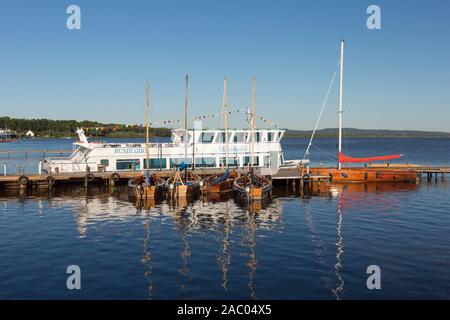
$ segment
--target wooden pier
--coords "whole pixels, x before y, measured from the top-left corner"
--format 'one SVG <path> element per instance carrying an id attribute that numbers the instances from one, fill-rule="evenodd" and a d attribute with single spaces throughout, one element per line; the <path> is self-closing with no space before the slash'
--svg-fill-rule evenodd
<path id="1" fill-rule="evenodd" d="M 20 188 L 20 189 L 53 187 L 55 185 L 59 185 L 74 184 L 87 186 L 90 184 L 102 184 L 112 186 L 120 184 L 126 184 L 129 179 L 143 174 L 143 171 L 119 171 L 115 172 L 82 172 L 76 173 L 28 174 L 0 175 L 0 189 Z M 302 188 L 306 185 L 312 183 L 329 183 L 329 177 L 324 175 L 315 175 L 311 173 L 314 169 L 310 171 L 305 168 L 288 167 L 290 168 L 280 168 L 277 173 L 270 176 L 274 184 L 285 184 L 294 188 L 298 187 Z M 417 174 L 417 181 L 421 181 L 425 175 L 427 181 L 437 180 L 445 180 L 446 174 L 450 174 L 450 167 L 422 167 L 408 167 L 408 170 L 414 170 Z M 192 172 L 203 177 L 222 173 L 224 169 L 208 168 L 196 169 Z M 151 171 L 158 176 L 166 178 L 173 174 L 173 170 Z M 239 169 L 238 172 L 242 174 L 248 172 L 248 169 Z M 255 173 L 264 173 L 257 169 Z"/>

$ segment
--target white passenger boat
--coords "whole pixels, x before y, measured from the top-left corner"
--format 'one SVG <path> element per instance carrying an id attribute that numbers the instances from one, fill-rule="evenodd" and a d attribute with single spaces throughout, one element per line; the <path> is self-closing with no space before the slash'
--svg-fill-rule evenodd
<path id="1" fill-rule="evenodd" d="M 43 169 L 50 173 L 79 172 L 118 172 L 128 170 L 143 171 L 146 167 L 146 152 L 145 143 L 107 143 L 89 142 L 82 129 L 77 129 L 79 141 L 74 143 L 74 152 L 68 157 L 46 157 L 43 164 Z M 196 168 L 220 168 L 225 166 L 226 156 L 225 129 L 217 129 L 187 130 L 187 136 L 185 129 L 173 129 L 170 143 L 149 143 L 149 170 L 173 169 L 183 162 L 191 168 L 194 162 Z M 254 146 L 252 151 L 250 142 L 252 130 L 248 129 L 228 129 L 228 161 L 229 167 L 246 167 L 252 165 L 261 168 L 268 168 L 273 172 L 285 164 L 282 148 L 280 142 L 285 132 L 283 129 L 254 129 Z M 253 164 L 251 159 L 253 153 Z"/>

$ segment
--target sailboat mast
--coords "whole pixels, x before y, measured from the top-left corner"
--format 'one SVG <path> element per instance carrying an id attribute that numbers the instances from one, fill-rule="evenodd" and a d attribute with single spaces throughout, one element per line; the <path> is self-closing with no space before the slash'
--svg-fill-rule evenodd
<path id="1" fill-rule="evenodd" d="M 149 82 L 147 79 L 146 84 L 146 167 L 145 165 L 147 172 L 149 169 Z"/>
<path id="2" fill-rule="evenodd" d="M 344 40 L 341 40 L 341 50 L 340 71 L 340 80 L 339 101 L 339 138 L 338 151 L 340 155 L 342 151 L 342 139 L 343 117 L 343 79 L 344 57 Z M 338 158 L 338 168 L 341 169 L 341 163 Z"/>
<path id="3" fill-rule="evenodd" d="M 253 79 L 252 92 L 252 103 L 251 122 L 251 147 L 250 145 L 251 151 L 251 165 L 253 168 L 254 164 L 254 149 L 255 131 L 254 133 L 255 125 L 255 120 L 256 100 L 256 78 L 254 75 Z"/>
<path id="4" fill-rule="evenodd" d="M 223 106 L 224 118 L 225 138 L 225 146 L 226 160 L 225 164 L 227 169 L 229 167 L 229 163 L 228 136 L 228 95 L 227 80 L 225 77 L 224 82 L 224 89 Z"/>
<path id="5" fill-rule="evenodd" d="M 188 131 L 187 133 L 188 127 L 188 75 L 186 72 L 185 85 L 185 108 L 184 127 L 185 131 L 184 135 L 185 153 L 185 158 L 187 162 L 187 147 Z"/>

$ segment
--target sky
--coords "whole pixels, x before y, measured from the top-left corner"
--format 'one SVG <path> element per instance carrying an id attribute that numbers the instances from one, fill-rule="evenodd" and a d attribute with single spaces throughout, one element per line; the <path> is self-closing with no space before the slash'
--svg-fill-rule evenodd
<path id="1" fill-rule="evenodd" d="M 349 0 L 345 1 L 227 0 L 140 1 L 72 0 L 12 1 L 0 0 L 0 117 L 70 119 L 122 123 L 145 123 L 145 80 L 150 82 L 150 110 L 151 122 L 179 118 L 184 111 L 184 76 L 190 73 L 189 104 L 190 117 L 218 112 L 222 109 L 223 79 L 228 78 L 229 110 L 249 107 L 251 103 L 251 81 L 255 74 L 257 81 L 256 113 L 283 128 L 309 130 L 313 128 L 339 57 L 339 41 L 345 38 L 344 103 L 344 127 L 373 129 L 406 129 L 450 132 L 450 0 L 386 1 Z M 336 80 L 318 128 L 338 127 L 338 84 Z M 81 30 L 68 30 L 66 7 L 76 3 L 81 9 Z M 381 8 L 381 30 L 368 30 L 366 8 L 373 3 Z M 243 125 L 243 116 L 231 116 L 231 126 Z M 215 120 L 203 125 L 210 127 L 218 124 Z"/>

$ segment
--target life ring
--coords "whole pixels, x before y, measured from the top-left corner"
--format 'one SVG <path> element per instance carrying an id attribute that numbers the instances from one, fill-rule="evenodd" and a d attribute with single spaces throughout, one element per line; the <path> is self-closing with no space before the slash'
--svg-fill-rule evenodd
<path id="1" fill-rule="evenodd" d="M 46 180 L 47 181 L 47 185 L 49 186 L 53 186 L 55 183 L 55 178 L 51 176 L 48 176 Z"/>
<path id="2" fill-rule="evenodd" d="M 19 177 L 18 181 L 20 185 L 25 185 L 27 184 L 29 180 L 28 177 L 27 177 L 23 175 Z"/>
<path id="3" fill-rule="evenodd" d="M 93 182 L 95 180 L 95 176 L 92 174 L 88 174 L 87 173 L 86 178 L 88 182 Z"/>
<path id="4" fill-rule="evenodd" d="M 303 177 L 303 181 L 305 182 L 309 182 L 311 178 L 309 174 L 304 174 Z"/>
<path id="5" fill-rule="evenodd" d="M 114 172 L 111 176 L 111 180 L 115 182 L 116 183 L 120 181 L 120 177 L 119 174 L 115 173 Z"/>

